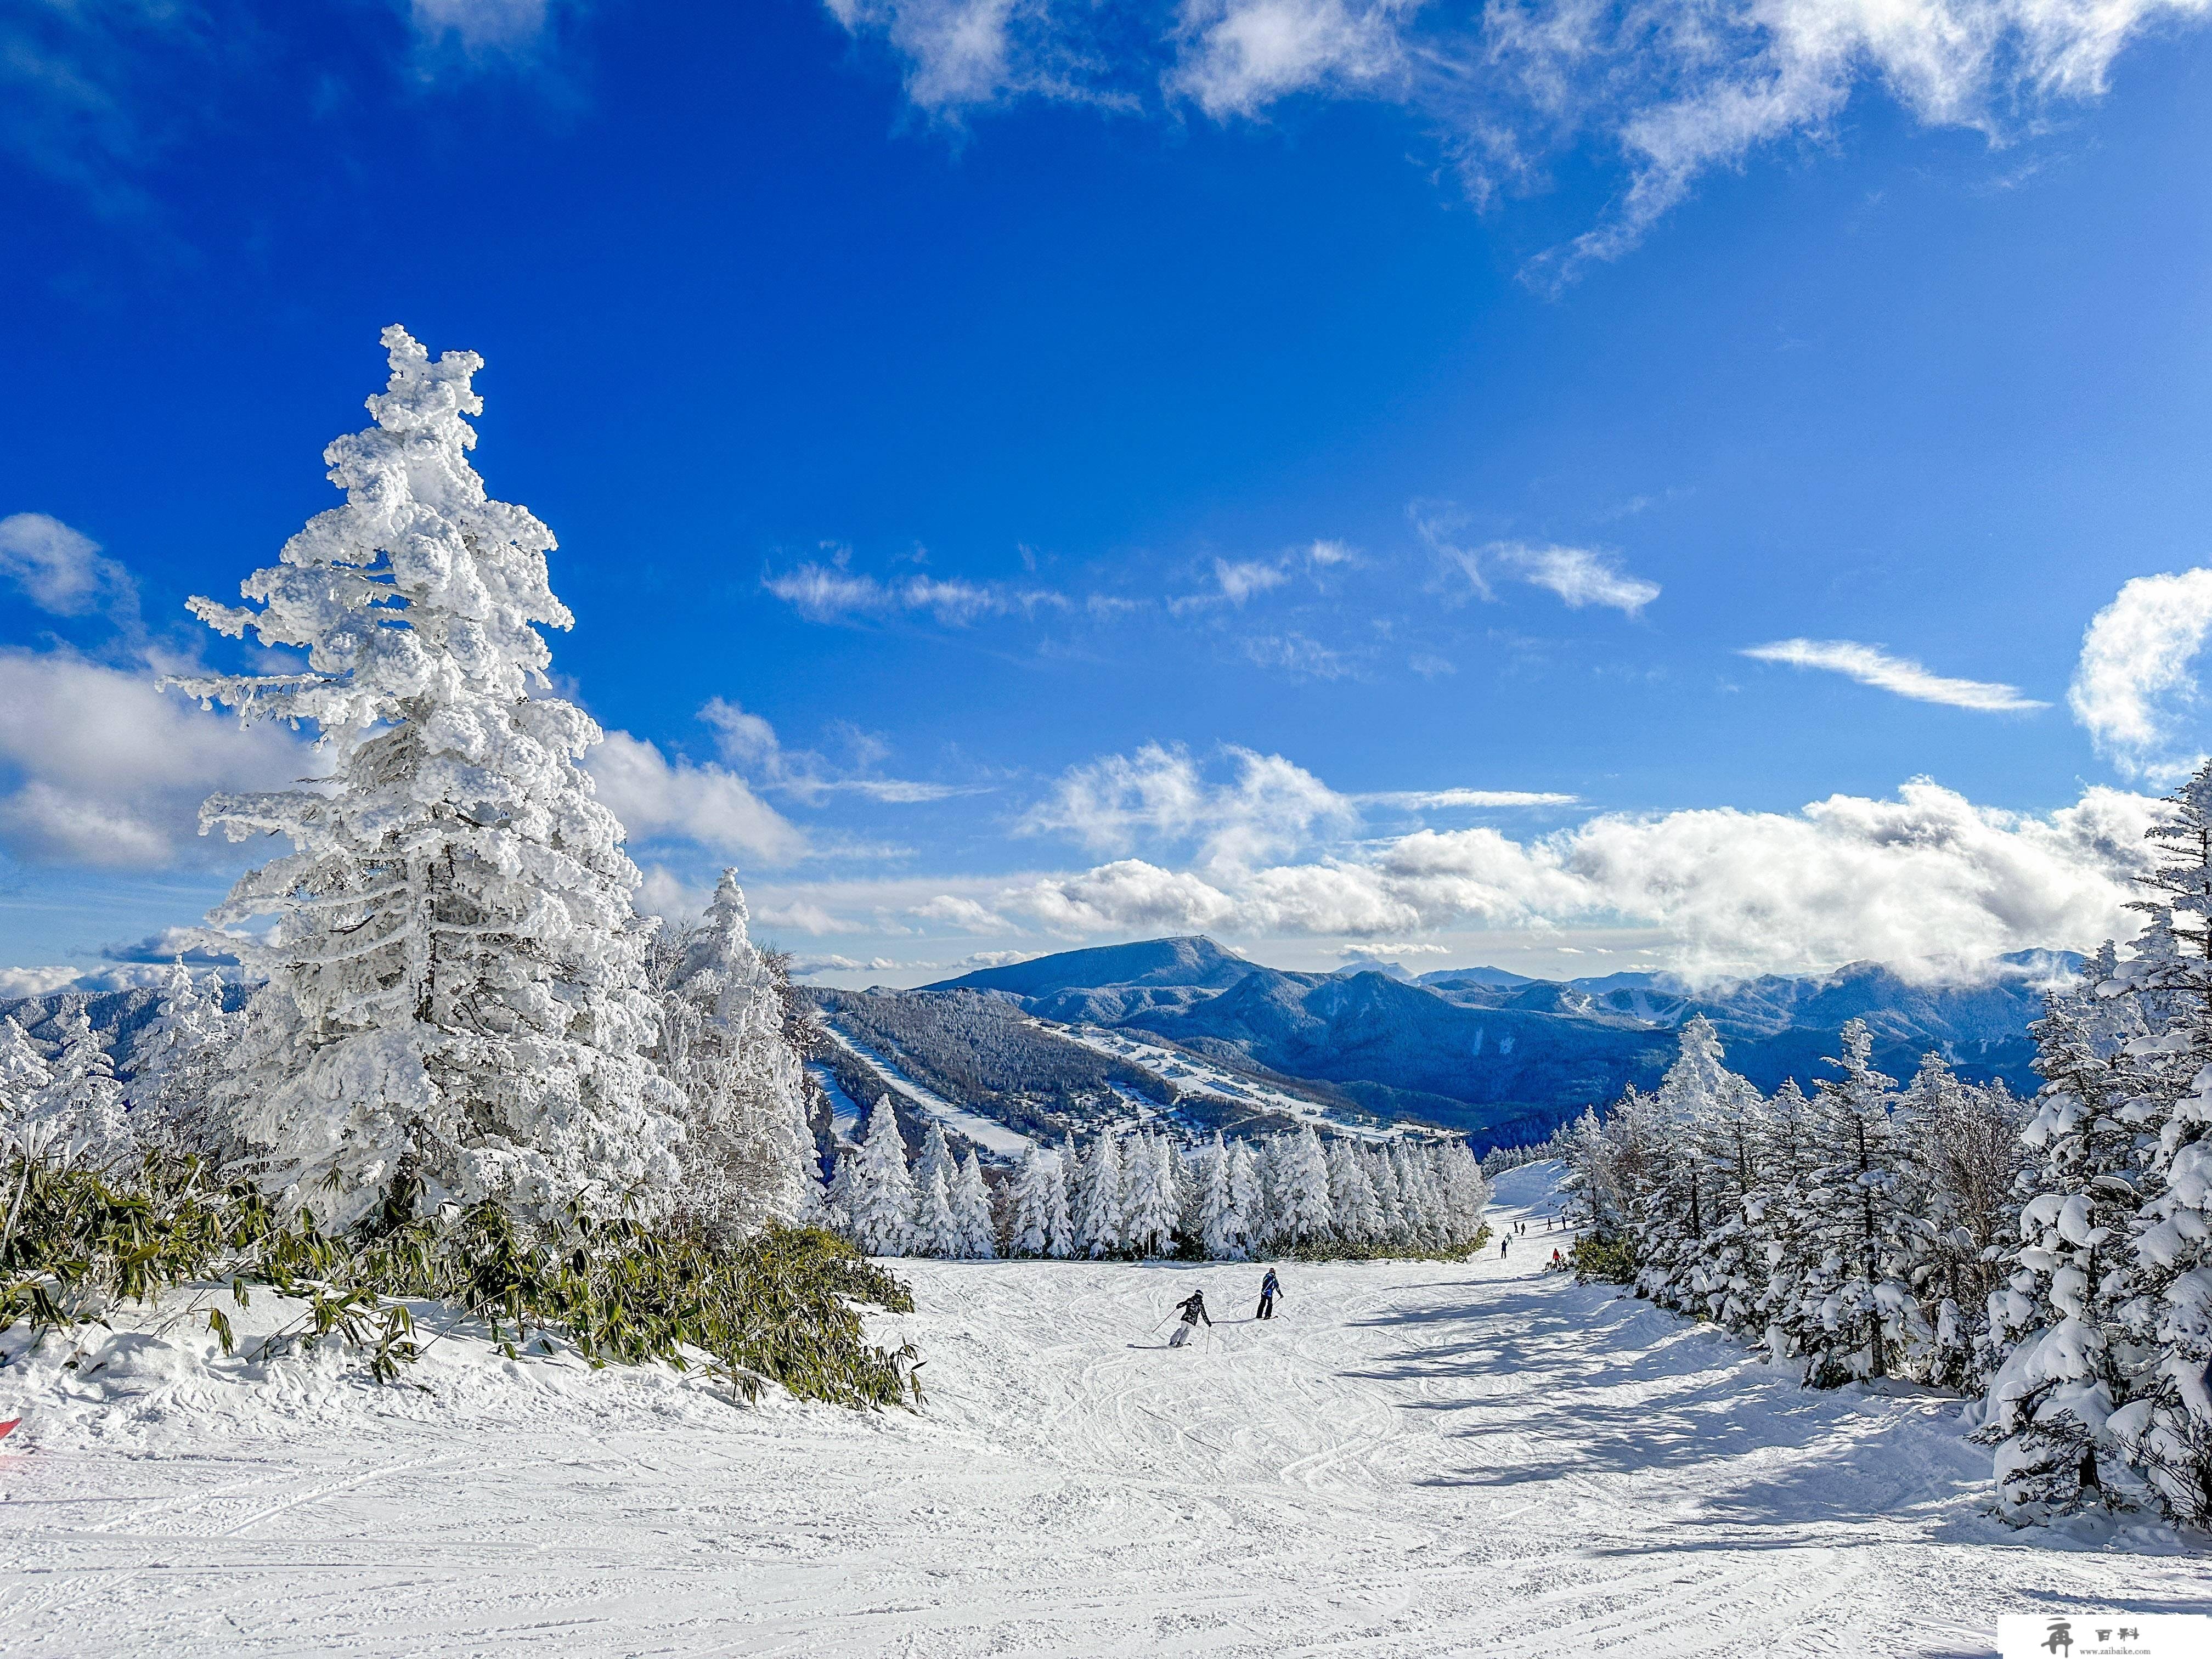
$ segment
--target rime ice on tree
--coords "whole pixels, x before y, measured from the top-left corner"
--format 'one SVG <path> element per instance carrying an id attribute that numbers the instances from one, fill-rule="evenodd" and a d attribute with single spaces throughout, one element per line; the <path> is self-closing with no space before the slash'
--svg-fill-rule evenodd
<path id="1" fill-rule="evenodd" d="M 385 331 L 390 385 L 368 403 L 376 424 L 331 444 L 324 456 L 347 504 L 316 516 L 243 586 L 244 608 L 195 598 L 191 609 L 220 631 L 307 654 L 299 672 L 183 678 L 184 690 L 254 719 L 312 721 L 337 762 L 329 787 L 211 797 L 201 819 L 234 839 L 282 833 L 295 851 L 242 878 L 211 921 L 277 918 L 263 958 L 270 983 L 254 1000 L 225 1096 L 241 1133 L 268 1152 L 270 1184 L 339 1223 L 443 1198 L 498 1197 L 544 1217 L 580 1196 L 588 1208 L 663 1207 L 677 1178 L 674 1092 L 646 1058 L 659 1025 L 632 897 L 641 877 L 577 760 L 602 734 L 580 708 L 544 694 L 550 654 L 538 629 L 573 622 L 548 585 L 549 530 L 525 508 L 489 499 L 469 460 L 478 356 L 455 351 L 436 360 L 398 325 Z"/>

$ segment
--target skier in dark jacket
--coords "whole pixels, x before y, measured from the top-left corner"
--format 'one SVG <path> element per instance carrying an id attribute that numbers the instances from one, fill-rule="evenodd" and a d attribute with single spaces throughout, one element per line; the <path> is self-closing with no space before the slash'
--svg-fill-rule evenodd
<path id="1" fill-rule="evenodd" d="M 1170 1337 L 1169 1346 L 1178 1348 L 1185 1345 L 1202 1319 L 1210 1328 L 1212 1322 L 1204 1304 L 1202 1291 L 1194 1291 L 1191 1297 L 1177 1305 L 1182 1319 Z"/>
<path id="2" fill-rule="evenodd" d="M 1281 1293 L 1279 1279 L 1272 1266 L 1267 1272 L 1261 1285 L 1256 1317 L 1262 1320 L 1272 1319 L 1273 1303 Z"/>

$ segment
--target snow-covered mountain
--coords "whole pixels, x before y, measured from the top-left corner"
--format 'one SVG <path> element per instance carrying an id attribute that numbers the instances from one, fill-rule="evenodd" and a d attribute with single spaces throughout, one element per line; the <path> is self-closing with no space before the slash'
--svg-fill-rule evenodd
<path id="1" fill-rule="evenodd" d="M 1302 1081 L 1334 1106 L 1449 1127 L 1505 1144 L 1539 1138 L 1584 1105 L 1616 1097 L 1627 1085 L 1654 1085 L 1674 1052 L 1676 1027 L 1703 1012 L 1728 1042 L 1731 1065 L 1766 1090 L 1793 1076 L 1808 1089 L 1822 1075 L 1844 1022 L 1863 1017 L 1875 1032 L 1877 1063 L 1907 1076 L 1927 1051 L 1941 1052 L 1970 1080 L 2000 1079 L 2021 1093 L 2037 1086 L 2027 1026 L 2041 1013 L 2041 987 L 2079 962 L 2064 953 L 2033 952 L 2001 961 L 1978 986 L 1916 986 L 1877 963 L 1856 963 L 1820 976 L 1765 976 L 1730 987 L 1700 990 L 1662 973 L 1635 972 L 1565 981 L 1540 981 L 1486 966 L 1440 970 L 1408 982 L 1382 971 L 1291 973 L 1253 963 L 1200 936 L 1072 951 L 965 975 L 940 986 L 994 993 L 1041 1020 L 1162 1037 L 1193 1055 Z"/>

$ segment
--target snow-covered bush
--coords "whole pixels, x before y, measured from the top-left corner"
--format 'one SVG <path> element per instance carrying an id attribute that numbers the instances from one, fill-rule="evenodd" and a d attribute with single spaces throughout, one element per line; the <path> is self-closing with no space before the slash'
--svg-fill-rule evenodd
<path id="1" fill-rule="evenodd" d="M 368 403 L 375 423 L 325 451 L 346 504 L 315 517 L 242 586 L 246 607 L 194 599 L 191 610 L 219 631 L 305 656 L 301 665 L 255 674 L 185 676 L 175 684 L 242 718 L 310 723 L 332 763 L 328 783 L 267 793 L 214 796 L 202 822 L 233 838 L 281 834 L 295 850 L 242 878 L 210 921 L 276 920 L 254 962 L 268 973 L 219 1094 L 243 1139 L 264 1151 L 270 1188 L 342 1224 L 492 1197 L 549 1221 L 577 1200 L 596 1213 L 665 1212 L 677 1192 L 678 1094 L 650 1061 L 659 1018 L 645 973 L 647 933 L 632 908 L 640 876 L 578 760 L 602 735 L 580 708 L 548 693 L 550 654 L 539 629 L 573 622 L 548 583 L 552 535 L 528 510 L 491 499 L 469 460 L 480 357 L 462 351 L 437 359 L 397 325 L 384 331 L 390 383 Z"/>

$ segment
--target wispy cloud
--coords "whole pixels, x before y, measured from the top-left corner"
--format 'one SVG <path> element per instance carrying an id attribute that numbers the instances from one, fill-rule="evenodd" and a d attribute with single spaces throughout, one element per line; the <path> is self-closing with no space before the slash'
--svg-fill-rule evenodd
<path id="1" fill-rule="evenodd" d="M 1913 700 L 1985 712 L 2021 712 L 2046 708 L 2048 704 L 2027 697 L 2014 685 L 1936 676 L 1916 661 L 1892 655 L 1878 647 L 1847 641 L 1820 641 L 1795 638 L 1743 649 L 1742 655 L 1761 660 L 1840 673 L 1862 684 Z"/>
<path id="2" fill-rule="evenodd" d="M 1488 790 L 1471 788 L 1450 788 L 1433 791 L 1401 791 L 1366 793 L 1351 797 L 1358 802 L 1415 811 L 1464 808 L 1474 809 L 1554 807 L 1576 805 L 1579 798 L 1573 794 L 1552 792 Z"/>
<path id="3" fill-rule="evenodd" d="M 892 581 L 852 573 L 840 560 L 826 564 L 811 562 L 763 578 L 764 588 L 812 621 L 842 622 L 910 612 L 927 613 L 945 625 L 963 625 L 988 615 L 1068 610 L 1072 602 L 1065 595 L 1051 589 L 939 579 L 922 574 Z"/>
<path id="4" fill-rule="evenodd" d="M 2101 98 L 2118 54 L 2154 24 L 2203 18 L 2212 0 L 1900 0 L 1883 6 L 1842 5 L 1832 0 L 1703 0 L 1691 5 L 1598 7 L 1587 0 L 1531 0 L 1467 9 L 1425 6 L 1413 0 L 1185 0 L 1173 9 L 962 0 L 826 0 L 831 14 L 855 35 L 884 41 L 903 66 L 907 95 L 918 108 L 956 124 L 969 112 L 1025 97 L 1081 101 L 1174 118 L 1190 107 L 1217 121 L 1263 120 L 1288 100 L 1367 100 L 1400 106 L 1440 141 L 1439 156 L 1478 203 L 1542 186 L 1553 157 L 1592 153 L 1622 181 L 1603 219 L 1533 263 L 1526 275 L 1540 287 L 1571 280 L 1588 263 L 1620 258 L 1710 173 L 1795 137 L 1826 136 L 1859 88 L 1879 88 L 1923 126 L 1979 131 L 1995 143 L 2030 130 L 2055 106 Z"/>
<path id="5" fill-rule="evenodd" d="M 1524 580 L 1554 592 L 1572 609 L 1592 605 L 1619 610 L 1632 617 L 1661 595 L 1659 584 L 1627 574 L 1611 554 L 1571 546 L 1498 544 L 1491 550 Z"/>

